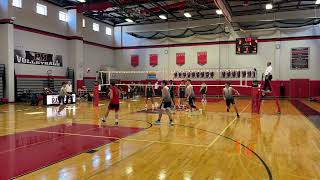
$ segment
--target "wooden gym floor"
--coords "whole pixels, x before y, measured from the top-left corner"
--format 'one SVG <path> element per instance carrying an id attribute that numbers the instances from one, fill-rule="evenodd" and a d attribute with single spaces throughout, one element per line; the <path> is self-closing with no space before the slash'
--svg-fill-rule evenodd
<path id="1" fill-rule="evenodd" d="M 263 102 L 260 115 L 251 113 L 251 100 L 239 98 L 236 102 L 241 113 L 241 118 L 237 119 L 233 110 L 227 114 L 225 105 L 223 101 L 211 102 L 206 105 L 197 104 L 204 111 L 190 113 L 178 111 L 174 114 L 176 126 L 168 127 L 168 118 L 164 116 L 162 125 L 156 127 L 151 123 L 157 119 L 157 114 L 144 112 L 138 113 L 144 106 L 144 101 L 126 101 L 121 103 L 120 122 L 120 127 L 112 127 L 114 114 L 112 112 L 107 127 L 99 127 L 99 118 L 105 111 L 105 101 L 101 101 L 99 108 L 93 108 L 91 103 L 83 102 L 69 107 L 62 116 L 56 116 L 56 107 L 32 107 L 28 105 L 20 104 L 0 105 L 0 179 L 11 178 L 16 175 L 20 179 L 37 179 L 41 180 L 56 179 L 110 179 L 115 180 L 126 179 L 149 180 L 157 179 L 188 180 L 227 180 L 232 179 L 257 180 L 280 179 L 287 180 L 320 179 L 320 144 L 319 117 L 320 104 L 303 100 L 295 102 L 284 100 L 280 101 L 282 112 L 279 116 L 276 112 L 275 102 L 268 100 Z"/>

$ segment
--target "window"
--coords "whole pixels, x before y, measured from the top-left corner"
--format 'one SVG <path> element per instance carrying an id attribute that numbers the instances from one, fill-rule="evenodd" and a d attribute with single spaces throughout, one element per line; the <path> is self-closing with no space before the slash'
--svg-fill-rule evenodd
<path id="1" fill-rule="evenodd" d="M 59 12 L 59 20 L 66 22 L 67 22 L 67 13 L 60 11 Z"/>
<path id="2" fill-rule="evenodd" d="M 12 6 L 20 8 L 22 8 L 22 0 L 12 0 Z"/>
<path id="3" fill-rule="evenodd" d="M 93 23 L 93 30 L 98 32 L 99 30 L 99 24 L 95 23 Z"/>
<path id="4" fill-rule="evenodd" d="M 47 6 L 37 3 L 36 7 L 36 11 L 37 13 L 42 15 L 47 16 Z"/>
<path id="5" fill-rule="evenodd" d="M 82 19 L 82 27 L 85 27 L 86 26 L 86 22 L 85 19 Z"/>
<path id="6" fill-rule="evenodd" d="M 111 35 L 112 33 L 112 32 L 111 28 L 107 27 L 106 28 L 106 33 L 107 35 Z"/>

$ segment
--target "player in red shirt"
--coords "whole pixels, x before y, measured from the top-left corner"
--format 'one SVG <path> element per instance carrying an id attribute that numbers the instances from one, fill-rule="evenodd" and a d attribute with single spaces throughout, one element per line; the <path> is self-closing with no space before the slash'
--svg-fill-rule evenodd
<path id="1" fill-rule="evenodd" d="M 110 102 L 106 113 L 104 117 L 102 118 L 102 122 L 105 123 L 111 109 L 115 111 L 115 125 L 118 125 L 119 123 L 119 116 L 118 112 L 120 107 L 120 90 L 116 87 L 114 82 L 111 82 L 110 86 L 109 91 Z"/>

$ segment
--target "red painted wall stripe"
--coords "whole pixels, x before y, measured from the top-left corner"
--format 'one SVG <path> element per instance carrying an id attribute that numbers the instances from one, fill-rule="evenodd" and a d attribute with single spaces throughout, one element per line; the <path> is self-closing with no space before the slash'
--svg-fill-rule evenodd
<path id="1" fill-rule="evenodd" d="M 36 33 L 39 34 L 51 37 L 59 38 L 61 39 L 68 40 L 68 37 L 63 35 L 58 34 L 49 32 L 36 29 L 15 24 L 14 27 L 15 29 L 22 30 L 28 32 Z"/>
<path id="2" fill-rule="evenodd" d="M 47 78 L 51 77 L 49 78 L 64 79 L 69 79 L 67 77 L 63 76 L 51 76 L 37 75 L 16 75 L 16 78 Z"/>
<path id="3" fill-rule="evenodd" d="M 36 29 L 15 24 L 14 27 L 16 29 L 28 32 L 30 32 L 47 36 L 61 39 L 66 40 L 80 40 L 84 42 L 84 44 L 88 44 L 93 45 L 99 47 L 110 49 L 116 49 L 113 47 L 97 43 L 84 40 L 83 41 L 83 37 L 75 36 L 67 36 L 58 34 L 45 31 Z"/>
<path id="4" fill-rule="evenodd" d="M 114 47 L 108 46 L 106 45 L 93 42 L 87 41 L 88 40 L 83 40 L 83 43 L 86 44 L 95 46 L 109 49 L 117 49 Z"/>
<path id="5" fill-rule="evenodd" d="M 38 75 L 23 75 L 19 74 L 21 75 L 16 75 L 16 78 L 50 78 L 48 77 L 52 78 L 63 79 L 69 79 L 65 76 L 54 76 Z M 85 77 L 82 79 L 94 79 L 95 81 L 96 77 Z"/>
<path id="6" fill-rule="evenodd" d="M 0 19 L 0 24 L 9 24 L 13 23 L 14 20 L 7 18 L 3 18 L 5 19 Z"/>

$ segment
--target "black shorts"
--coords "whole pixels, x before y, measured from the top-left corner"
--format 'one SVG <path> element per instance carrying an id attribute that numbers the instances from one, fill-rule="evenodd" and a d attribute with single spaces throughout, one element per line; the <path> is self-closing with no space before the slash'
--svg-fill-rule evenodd
<path id="1" fill-rule="evenodd" d="M 189 105 L 194 106 L 195 101 L 195 97 L 189 97 L 188 101 Z"/>
<path id="2" fill-rule="evenodd" d="M 269 75 L 264 79 L 266 80 L 270 80 L 271 81 L 273 77 L 271 76 L 273 75 Z"/>
<path id="3" fill-rule="evenodd" d="M 160 108 L 163 109 L 168 109 L 172 107 L 172 106 L 171 102 L 164 102 L 162 103 Z"/>
<path id="4" fill-rule="evenodd" d="M 227 99 L 226 100 L 226 104 L 229 108 L 230 104 L 232 104 L 234 105 L 235 103 L 234 98 L 229 99 L 231 98 Z"/>
<path id="5" fill-rule="evenodd" d="M 115 110 L 116 112 L 119 111 L 120 105 L 118 104 L 109 104 L 108 109 L 111 110 Z"/>
<path id="6" fill-rule="evenodd" d="M 184 92 L 180 92 L 179 94 L 179 98 L 185 98 L 185 93 Z"/>
<path id="7" fill-rule="evenodd" d="M 60 105 L 66 104 L 65 103 L 64 101 L 65 97 L 66 96 L 58 96 L 58 100 Z"/>
<path id="8" fill-rule="evenodd" d="M 170 95 L 173 100 L 175 95 L 173 92 L 170 92 Z"/>
<path id="9" fill-rule="evenodd" d="M 148 98 L 152 98 L 153 97 L 153 93 L 147 93 L 146 97 Z"/>

